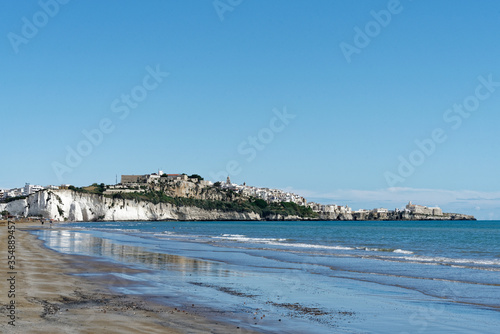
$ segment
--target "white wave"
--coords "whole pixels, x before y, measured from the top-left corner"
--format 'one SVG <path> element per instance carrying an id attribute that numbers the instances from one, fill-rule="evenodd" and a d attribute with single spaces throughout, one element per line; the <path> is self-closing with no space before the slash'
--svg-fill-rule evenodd
<path id="1" fill-rule="evenodd" d="M 272 242 L 279 241 L 277 242 L 285 241 L 288 239 L 280 238 L 256 238 L 248 237 L 244 235 L 232 234 L 224 234 L 221 236 L 215 236 L 211 238 L 215 239 L 219 239 L 231 241 L 245 242 L 264 243 Z"/>
<path id="2" fill-rule="evenodd" d="M 281 243 L 278 245 L 282 245 L 290 247 L 308 248 L 321 249 L 341 250 L 354 250 L 354 248 L 350 247 L 339 246 L 335 246 L 319 245 L 315 244 L 295 243 L 296 244 L 289 243 Z"/>
<path id="3" fill-rule="evenodd" d="M 96 230 L 102 231 L 106 231 L 105 232 L 109 231 L 113 232 L 117 231 L 124 232 L 135 232 L 133 233 L 141 232 L 141 230 L 135 229 L 129 229 L 111 228 L 100 228 Z"/>
<path id="4" fill-rule="evenodd" d="M 383 248 L 378 248 L 360 247 L 356 247 L 357 250 L 363 250 L 373 252 L 388 252 L 406 254 L 413 254 L 413 252 L 411 251 L 399 249 Z"/>
<path id="5" fill-rule="evenodd" d="M 186 235 L 178 234 L 174 232 L 170 232 L 164 231 L 166 232 L 158 233 L 154 233 L 153 236 L 166 239 L 173 238 L 192 238 L 197 236 L 195 235 Z"/>
<path id="6" fill-rule="evenodd" d="M 359 250 L 369 251 L 372 252 L 379 251 L 392 252 L 392 249 L 383 249 L 377 248 L 361 247 L 357 247 L 354 249 Z"/>
<path id="7" fill-rule="evenodd" d="M 415 256 L 411 257 L 403 257 L 407 260 L 431 263 L 441 263 L 445 264 L 449 263 L 464 264 L 489 265 L 500 265 L 500 260 L 489 260 L 469 259 L 457 258 L 437 257 Z"/>
<path id="8" fill-rule="evenodd" d="M 411 251 L 399 249 L 397 249 L 393 251 L 394 253 L 409 254 L 413 254 L 413 252 Z"/>
<path id="9" fill-rule="evenodd" d="M 286 243 L 287 239 L 285 238 L 256 238 L 248 237 L 244 235 L 230 234 L 224 234 L 221 236 L 216 236 L 211 238 L 231 241 L 244 242 L 265 244 L 270 245 L 297 248 L 306 248 L 321 249 L 344 250 L 352 250 L 355 249 L 350 247 L 336 246 L 331 246 L 314 244 L 298 243 Z"/>
<path id="10" fill-rule="evenodd" d="M 158 233 L 154 232 L 155 235 L 179 235 L 175 232 L 169 231 L 164 231 L 160 233 Z"/>

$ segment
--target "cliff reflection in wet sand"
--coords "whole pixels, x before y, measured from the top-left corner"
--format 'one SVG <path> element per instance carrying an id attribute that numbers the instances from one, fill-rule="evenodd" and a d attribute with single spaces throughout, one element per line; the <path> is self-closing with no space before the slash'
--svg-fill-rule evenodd
<path id="1" fill-rule="evenodd" d="M 112 260 L 134 264 L 140 264 L 145 265 L 148 269 L 161 270 L 177 271 L 184 275 L 194 274 L 207 276 L 224 277 L 233 276 L 235 273 L 222 268 L 221 264 L 211 261 L 206 261 L 189 258 L 181 256 L 153 252 L 149 251 L 142 247 L 122 244 L 118 244 L 111 240 L 97 237 L 84 233 L 72 231 L 58 230 L 45 230 L 41 232 L 43 239 L 47 240 L 47 246 L 62 252 L 83 255 L 102 257 L 106 257 Z"/>

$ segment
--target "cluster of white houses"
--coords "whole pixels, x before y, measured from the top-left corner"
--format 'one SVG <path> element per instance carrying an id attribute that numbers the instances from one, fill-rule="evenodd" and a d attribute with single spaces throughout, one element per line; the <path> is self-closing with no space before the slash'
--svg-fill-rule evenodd
<path id="1" fill-rule="evenodd" d="M 26 183 L 24 187 L 19 188 L 5 189 L 0 189 L 0 199 L 4 200 L 9 198 L 25 196 L 28 196 L 39 191 L 47 189 L 52 189 L 52 190 L 66 187 L 66 188 L 70 185 L 55 186 L 51 185 L 47 186 L 33 185 Z"/>
<path id="2" fill-rule="evenodd" d="M 418 214 L 425 215 L 442 216 L 443 214 L 442 209 L 438 207 L 430 207 L 419 205 L 414 204 L 410 201 L 403 210 L 397 208 L 393 211 L 397 213 L 401 212 L 420 215 Z M 371 210 L 362 209 L 352 212 L 355 213 L 376 213 L 374 214 L 381 213 L 388 213 L 392 211 L 384 208 L 378 208 Z"/>
<path id="3" fill-rule="evenodd" d="M 397 213 L 402 212 L 412 214 L 430 215 L 437 216 L 442 216 L 443 214 L 442 209 L 438 207 L 430 207 L 419 205 L 412 204 L 411 200 L 403 210 L 397 208 L 393 211 Z M 346 206 L 345 209 L 350 211 L 341 211 L 337 208 L 337 212 L 356 213 L 366 213 L 383 214 L 387 214 L 391 212 L 391 210 L 384 208 L 376 208 L 371 210 L 361 209 L 351 212 L 351 209 Z M 328 207 L 327 205 L 323 207 Z"/>
<path id="4" fill-rule="evenodd" d="M 263 188 L 247 186 L 245 182 L 242 186 L 231 182 L 228 175 L 226 182 L 219 182 L 221 188 L 231 190 L 246 197 L 253 197 L 265 200 L 267 202 L 293 202 L 299 205 L 306 205 L 306 199 L 296 194 L 277 189 Z M 160 179 L 164 178 L 168 181 L 177 181 L 194 182 L 206 187 L 210 187 L 214 185 L 211 181 L 199 180 L 196 178 L 191 178 L 185 174 L 167 174 L 160 170 L 158 173 L 147 174 L 143 175 L 121 175 L 121 184 L 114 187 L 117 188 L 126 188 L 131 186 L 135 186 L 143 184 L 150 184 L 158 182 Z M 118 191 L 111 188 L 111 191 Z"/>
<path id="5" fill-rule="evenodd" d="M 310 207 L 313 211 L 318 212 L 329 213 L 346 214 L 350 214 L 354 212 L 351 208 L 346 205 L 344 206 L 335 205 L 331 204 L 329 205 L 325 205 L 313 202 L 309 202 L 311 203 L 307 203 L 307 207 Z"/>
<path id="6" fill-rule="evenodd" d="M 245 182 L 244 185 L 232 184 L 228 175 L 226 182 L 221 184 L 221 188 L 228 189 L 247 197 L 253 197 L 265 200 L 265 201 L 270 203 L 277 202 L 291 202 L 295 203 L 299 205 L 305 206 L 307 203 L 306 199 L 296 194 L 288 192 L 283 191 L 278 189 L 262 188 L 255 187 L 251 186 L 247 186 Z"/>

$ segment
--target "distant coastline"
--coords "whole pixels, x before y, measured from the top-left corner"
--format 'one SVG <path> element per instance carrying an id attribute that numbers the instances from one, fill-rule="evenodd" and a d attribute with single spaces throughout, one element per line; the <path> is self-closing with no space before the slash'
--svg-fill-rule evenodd
<path id="1" fill-rule="evenodd" d="M 346 205 L 327 205 L 311 202 L 299 195 L 281 190 L 234 184 L 228 176 L 226 181 L 213 183 L 196 174 L 169 174 L 159 172 L 143 175 L 122 175 L 121 182 L 114 185 L 96 184 L 86 187 L 76 187 L 71 185 L 51 186 L 45 187 L 27 184 L 23 188 L 19 188 L 2 191 L 0 207 L 3 218 L 40 218 L 58 221 L 124 221 L 137 220 L 148 221 L 152 220 L 205 221 L 231 220 L 242 221 L 278 221 L 291 220 L 328 221 L 342 220 L 365 221 L 378 220 L 382 221 L 405 220 L 475 220 L 474 216 L 457 213 L 443 213 L 439 207 L 429 207 L 408 203 L 405 209 L 394 209 L 378 208 L 370 210 L 362 209 L 355 211 Z"/>

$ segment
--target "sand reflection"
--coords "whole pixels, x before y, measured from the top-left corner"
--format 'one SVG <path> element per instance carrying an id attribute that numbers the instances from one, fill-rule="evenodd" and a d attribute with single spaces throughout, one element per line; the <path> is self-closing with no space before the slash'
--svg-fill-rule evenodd
<path id="1" fill-rule="evenodd" d="M 184 275 L 189 274 L 223 277 L 234 276 L 235 273 L 223 268 L 220 263 L 190 258 L 181 256 L 148 251 L 143 247 L 116 243 L 116 241 L 108 239 L 96 237 L 89 234 L 75 231 L 59 230 L 44 230 L 39 232 L 41 238 L 45 240 L 48 247 L 64 253 L 68 253 L 108 258 L 124 263 L 146 265 L 148 269 L 161 270 L 177 271 Z"/>

